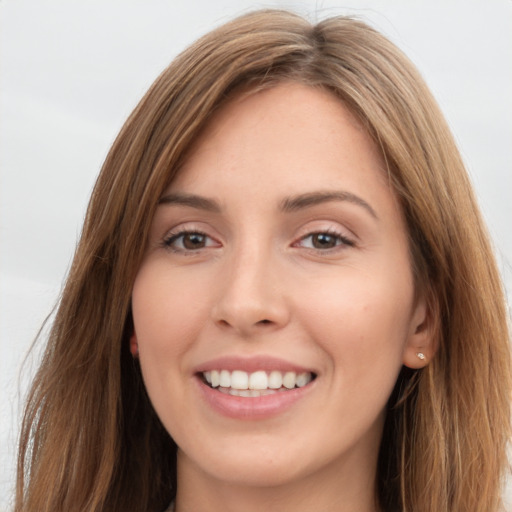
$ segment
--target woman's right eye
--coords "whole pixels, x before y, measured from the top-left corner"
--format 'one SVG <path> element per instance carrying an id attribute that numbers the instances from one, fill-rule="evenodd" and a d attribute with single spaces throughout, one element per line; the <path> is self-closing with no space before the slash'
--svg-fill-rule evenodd
<path id="1" fill-rule="evenodd" d="M 163 240 L 163 245 L 176 252 L 194 252 L 209 247 L 219 247 L 220 244 L 204 233 L 197 231 L 181 231 L 177 233 L 172 233 Z"/>

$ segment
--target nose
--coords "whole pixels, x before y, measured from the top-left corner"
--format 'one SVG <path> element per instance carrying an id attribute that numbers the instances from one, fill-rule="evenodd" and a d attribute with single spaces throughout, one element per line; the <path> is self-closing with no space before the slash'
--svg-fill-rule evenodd
<path id="1" fill-rule="evenodd" d="M 276 264 L 268 254 L 261 250 L 248 248 L 245 252 L 226 261 L 222 274 L 218 298 L 212 310 L 212 316 L 215 323 L 223 329 L 230 329 L 245 337 L 281 328 L 288 323 L 290 316 L 290 311 L 283 280 Z"/>

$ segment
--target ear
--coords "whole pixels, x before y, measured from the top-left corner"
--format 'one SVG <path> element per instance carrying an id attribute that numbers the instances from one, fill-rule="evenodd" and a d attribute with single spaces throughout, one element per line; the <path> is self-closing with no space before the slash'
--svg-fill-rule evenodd
<path id="1" fill-rule="evenodd" d="M 134 358 L 138 358 L 139 354 L 138 344 L 135 332 L 134 331 L 132 335 L 130 338 L 130 351 L 132 355 Z"/>
<path id="2" fill-rule="evenodd" d="M 437 350 L 436 323 L 438 317 L 436 307 L 429 307 L 427 299 L 423 296 L 417 300 L 411 319 L 409 335 L 406 343 L 404 347 L 403 358 L 403 364 L 412 369 L 420 369 L 428 365 L 433 358 Z"/>

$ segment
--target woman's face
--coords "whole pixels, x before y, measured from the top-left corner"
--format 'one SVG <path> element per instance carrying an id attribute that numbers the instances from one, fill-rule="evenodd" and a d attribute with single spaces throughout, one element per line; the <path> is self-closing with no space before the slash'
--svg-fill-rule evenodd
<path id="1" fill-rule="evenodd" d="M 406 231 L 400 209 L 389 186 L 383 162 L 375 146 L 348 110 L 330 92 L 288 83 L 230 102 L 215 115 L 171 186 L 164 192 L 153 221 L 147 253 L 136 278 L 132 296 L 135 331 L 131 344 L 137 343 L 145 385 L 157 414 L 178 446 L 178 469 L 210 480 L 262 486 L 304 481 L 319 475 L 374 475 L 386 404 L 403 363 L 414 368 L 424 364 L 416 356 L 427 344 L 424 301 L 415 299 Z"/>

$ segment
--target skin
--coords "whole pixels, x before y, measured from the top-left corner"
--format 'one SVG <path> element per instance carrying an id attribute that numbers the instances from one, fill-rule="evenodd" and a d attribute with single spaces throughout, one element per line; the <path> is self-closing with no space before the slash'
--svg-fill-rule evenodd
<path id="1" fill-rule="evenodd" d="M 425 303 L 415 295 L 405 224 L 395 196 L 389 186 L 380 153 L 353 115 L 328 91 L 287 83 L 260 92 L 236 97 L 216 113 L 200 137 L 180 173 L 163 195 L 191 194 L 214 201 L 218 211 L 211 211 L 200 206 L 162 201 L 153 220 L 147 252 L 136 279 L 132 299 L 135 331 L 130 344 L 138 350 L 145 384 L 156 411 L 179 448 L 177 511 L 194 510 L 224 511 L 303 510 L 376 512 L 375 496 L 376 457 L 382 433 L 385 406 L 402 365 L 418 368 L 426 364 L 415 355 L 422 351 L 429 359 L 431 347 Z M 227 417 L 204 402 L 195 372 L 199 366 L 220 356 L 250 357 L 272 356 L 314 371 L 317 377 L 292 406 L 267 418 L 250 420 Z M 283 201 L 310 193 L 340 192 L 342 196 L 309 204 L 295 200 L 295 208 L 282 209 Z M 203 233 L 202 237 L 181 236 L 182 231 Z"/>

